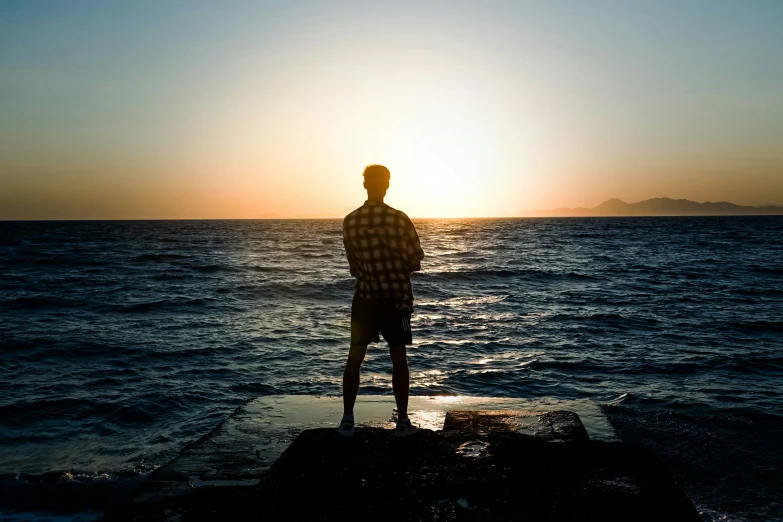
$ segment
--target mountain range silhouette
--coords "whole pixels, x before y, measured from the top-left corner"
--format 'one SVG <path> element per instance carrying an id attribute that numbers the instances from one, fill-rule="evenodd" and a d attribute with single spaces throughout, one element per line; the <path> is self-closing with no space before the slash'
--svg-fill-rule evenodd
<path id="1" fill-rule="evenodd" d="M 593 208 L 561 208 L 546 210 L 520 211 L 517 215 L 528 217 L 567 217 L 632 216 L 699 216 L 722 215 L 783 215 L 783 206 L 764 206 L 758 207 L 737 205 L 729 202 L 709 202 L 701 203 L 684 199 L 672 199 L 664 197 L 650 199 L 635 203 L 628 203 L 616 198 L 610 199 Z"/>

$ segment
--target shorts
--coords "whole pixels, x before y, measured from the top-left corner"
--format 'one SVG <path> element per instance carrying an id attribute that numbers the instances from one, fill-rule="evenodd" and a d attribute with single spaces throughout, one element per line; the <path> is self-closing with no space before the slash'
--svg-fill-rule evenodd
<path id="1" fill-rule="evenodd" d="M 354 295 L 351 311 L 351 345 L 363 345 L 380 342 L 379 332 L 391 348 L 412 344 L 412 337 L 410 325 L 410 315 L 398 310 L 393 301 L 381 300 L 366 300 Z"/>

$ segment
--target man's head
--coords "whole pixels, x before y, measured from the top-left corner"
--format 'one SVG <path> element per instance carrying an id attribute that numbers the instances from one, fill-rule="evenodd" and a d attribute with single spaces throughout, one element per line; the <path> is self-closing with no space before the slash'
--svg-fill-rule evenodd
<path id="1" fill-rule="evenodd" d="M 379 165 L 368 165 L 364 170 L 363 174 L 364 180 L 364 187 L 367 191 L 369 199 L 382 201 L 389 186 L 390 172 L 385 166 Z"/>

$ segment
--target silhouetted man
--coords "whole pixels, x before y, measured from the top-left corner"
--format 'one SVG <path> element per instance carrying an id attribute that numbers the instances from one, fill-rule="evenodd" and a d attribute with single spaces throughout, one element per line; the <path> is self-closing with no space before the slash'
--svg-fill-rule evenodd
<path id="1" fill-rule="evenodd" d="M 381 333 L 389 346 L 392 363 L 392 382 L 398 413 L 395 435 L 403 437 L 415 434 L 416 430 L 408 418 L 409 373 L 407 361 L 406 346 L 412 343 L 410 320 L 413 309 L 413 300 L 410 272 L 421 270 L 420 263 L 424 256 L 415 227 L 407 215 L 383 203 L 389 185 L 390 173 L 386 166 L 370 165 L 364 169 L 364 186 L 368 194 L 367 202 L 344 218 L 343 227 L 344 244 L 351 274 L 356 280 L 351 316 L 351 343 L 343 378 L 344 414 L 338 430 L 341 435 L 350 436 L 354 434 L 354 421 L 353 410 L 360 382 L 360 370 L 369 343 L 379 342 Z"/>

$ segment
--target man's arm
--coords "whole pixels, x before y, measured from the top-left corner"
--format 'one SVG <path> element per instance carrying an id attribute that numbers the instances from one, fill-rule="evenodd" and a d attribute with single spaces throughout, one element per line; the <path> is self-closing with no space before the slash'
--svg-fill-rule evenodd
<path id="1" fill-rule="evenodd" d="M 406 245 L 408 257 L 408 272 L 421 271 L 421 262 L 424 257 L 424 253 L 421 247 L 419 237 L 413 224 L 407 215 L 403 214 L 404 218 L 404 237 L 406 241 Z"/>
<path id="2" fill-rule="evenodd" d="M 356 264 L 355 255 L 348 239 L 347 223 L 344 219 L 343 228 L 343 241 L 347 259 L 349 263 L 350 271 L 351 276 L 356 276 Z"/>

